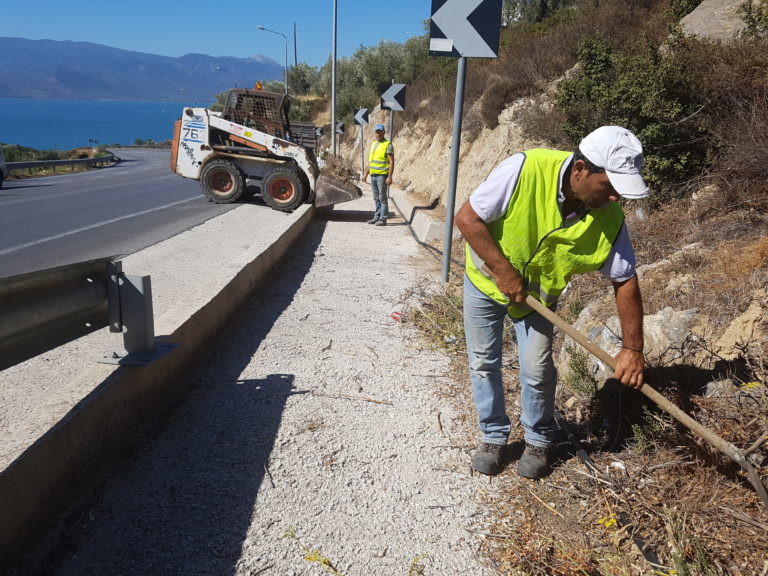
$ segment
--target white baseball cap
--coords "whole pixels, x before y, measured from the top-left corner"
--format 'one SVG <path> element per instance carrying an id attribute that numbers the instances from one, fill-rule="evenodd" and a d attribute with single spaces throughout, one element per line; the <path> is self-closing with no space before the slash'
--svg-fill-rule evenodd
<path id="1" fill-rule="evenodd" d="M 582 139 L 579 145 L 579 149 L 588 160 L 596 166 L 604 169 L 614 189 L 623 197 L 627 199 L 640 199 L 648 197 L 648 189 L 640 173 L 644 158 L 641 144 L 638 138 L 630 131 L 618 126 L 604 126 L 595 130 Z"/>

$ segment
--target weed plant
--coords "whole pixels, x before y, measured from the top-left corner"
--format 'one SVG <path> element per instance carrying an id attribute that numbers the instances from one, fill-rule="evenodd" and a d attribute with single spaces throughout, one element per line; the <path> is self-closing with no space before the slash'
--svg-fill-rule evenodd
<path id="1" fill-rule="evenodd" d="M 321 168 L 321 173 L 340 181 L 354 186 L 359 180 L 360 174 L 358 166 L 351 160 L 337 156 L 326 154 L 321 159 L 322 163 Z"/>
<path id="2" fill-rule="evenodd" d="M 453 354 L 464 348 L 463 309 L 463 298 L 449 288 L 438 289 L 430 292 L 424 284 L 416 290 L 422 294 L 422 300 L 413 300 L 407 312 L 407 318 L 425 335 L 430 346 L 435 349 L 441 349 Z"/>
<path id="3" fill-rule="evenodd" d="M 597 381 L 591 372 L 589 366 L 590 354 L 580 347 L 572 346 L 567 346 L 566 350 L 568 357 L 568 370 L 561 376 L 560 380 L 563 385 L 581 400 L 591 400 L 597 391 Z"/>

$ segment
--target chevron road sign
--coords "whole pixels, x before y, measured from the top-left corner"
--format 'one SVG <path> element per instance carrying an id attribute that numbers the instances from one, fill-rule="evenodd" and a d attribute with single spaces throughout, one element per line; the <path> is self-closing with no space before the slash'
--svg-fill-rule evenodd
<path id="1" fill-rule="evenodd" d="M 406 85 L 402 84 L 392 84 L 381 94 L 381 108 L 393 111 L 405 111 L 405 105 Z"/>
<path id="2" fill-rule="evenodd" d="M 316 136 L 318 137 L 322 137 L 324 133 L 323 128 L 321 127 L 316 127 L 315 132 Z"/>
<path id="3" fill-rule="evenodd" d="M 345 132 L 345 125 L 343 122 L 339 122 L 336 126 L 336 133 L 343 135 Z"/>
<path id="4" fill-rule="evenodd" d="M 362 126 L 369 124 L 369 118 L 368 109 L 363 108 L 358 110 L 354 117 L 355 123 Z"/>
<path id="5" fill-rule="evenodd" d="M 498 56 L 501 24 L 502 0 L 432 0 L 432 14 L 430 24 L 430 41 L 429 56 L 466 57 L 477 57 L 494 58 Z"/>
<path id="6" fill-rule="evenodd" d="M 429 52 L 430 56 L 456 57 L 458 61 L 450 171 L 446 204 L 445 233 L 443 255 L 442 281 L 447 283 L 450 264 L 454 210 L 455 205 L 461 137 L 467 58 L 472 57 L 494 58 L 498 56 L 502 9 L 502 0 L 432 0 L 432 13 L 430 23 L 430 41 Z"/>

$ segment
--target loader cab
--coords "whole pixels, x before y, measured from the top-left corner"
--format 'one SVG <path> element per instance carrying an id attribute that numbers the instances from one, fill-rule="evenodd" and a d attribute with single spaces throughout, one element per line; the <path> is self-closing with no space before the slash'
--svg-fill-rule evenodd
<path id="1" fill-rule="evenodd" d="M 291 140 L 289 116 L 290 104 L 290 97 L 285 94 L 259 90 L 239 89 L 233 89 L 227 93 L 221 117 L 241 125 L 287 140 Z"/>

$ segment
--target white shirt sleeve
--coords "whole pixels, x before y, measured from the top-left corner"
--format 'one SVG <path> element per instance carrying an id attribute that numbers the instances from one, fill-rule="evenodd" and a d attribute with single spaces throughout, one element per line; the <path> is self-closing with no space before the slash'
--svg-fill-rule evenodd
<path id="1" fill-rule="evenodd" d="M 472 194 L 469 200 L 471 206 L 477 215 L 487 224 L 505 216 L 518 179 L 525 156 L 519 153 L 504 160 Z"/>
<path id="2" fill-rule="evenodd" d="M 615 243 L 605 263 L 600 271 L 604 276 L 613 282 L 623 282 L 635 276 L 636 274 L 636 259 L 627 228 L 625 222 L 622 226 Z"/>

